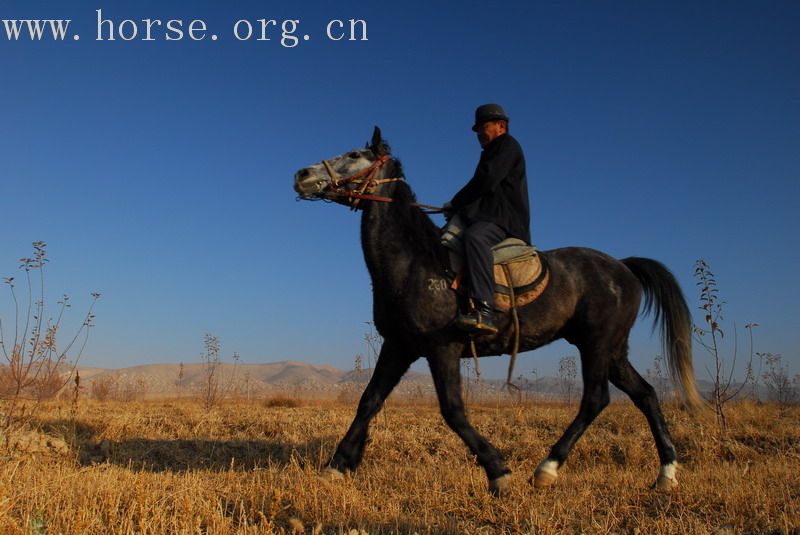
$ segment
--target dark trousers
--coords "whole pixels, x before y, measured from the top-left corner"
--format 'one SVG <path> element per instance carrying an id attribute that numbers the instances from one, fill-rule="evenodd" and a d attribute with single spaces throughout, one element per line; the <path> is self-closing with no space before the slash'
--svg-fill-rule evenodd
<path id="1" fill-rule="evenodd" d="M 487 303 L 494 307 L 494 289 L 495 285 L 493 263 L 492 247 L 507 237 L 507 232 L 494 223 L 478 221 L 474 223 L 464 230 L 462 234 L 470 295 L 473 299 Z"/>

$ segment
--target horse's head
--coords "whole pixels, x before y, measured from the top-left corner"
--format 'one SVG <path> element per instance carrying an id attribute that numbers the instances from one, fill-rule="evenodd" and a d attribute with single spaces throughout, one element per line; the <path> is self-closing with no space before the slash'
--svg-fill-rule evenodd
<path id="1" fill-rule="evenodd" d="M 368 193 L 386 179 L 386 165 L 391 159 L 388 146 L 382 138 L 380 130 L 376 125 L 371 142 L 362 149 L 354 149 L 337 156 L 301 169 L 294 174 L 294 189 L 302 199 L 326 199 L 348 205 L 361 194 Z"/>

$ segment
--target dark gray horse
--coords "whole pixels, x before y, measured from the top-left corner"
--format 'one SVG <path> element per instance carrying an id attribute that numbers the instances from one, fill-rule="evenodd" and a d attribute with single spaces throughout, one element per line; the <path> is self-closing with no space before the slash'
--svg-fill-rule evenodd
<path id="1" fill-rule="evenodd" d="M 459 435 L 487 473 L 490 492 L 497 494 L 507 488 L 510 472 L 497 449 L 474 429 L 467 419 L 461 393 L 460 359 L 469 356 L 467 336 L 452 325 L 457 311 L 457 296 L 443 282 L 449 262 L 436 225 L 414 203 L 414 195 L 404 180 L 402 169 L 377 129 L 366 149 L 357 149 L 297 171 L 293 188 L 304 199 L 326 199 L 362 209 L 361 238 L 365 260 L 372 280 L 375 324 L 384 341 L 372 378 L 362 394 L 354 420 L 324 472 L 332 478 L 357 468 L 362 458 L 370 422 L 411 364 L 421 357 L 427 358 L 445 422 Z M 562 338 L 579 348 L 584 386 L 579 413 L 534 472 L 535 486 L 550 486 L 575 443 L 609 401 L 609 381 L 626 393 L 645 416 L 653 433 L 661 465 L 655 486 L 664 490 L 676 486 L 677 455 L 653 388 L 637 372 L 628 361 L 628 338 L 644 293 L 646 311 L 654 310 L 674 384 L 682 390 L 690 406 L 703 404 L 696 388 L 691 360 L 691 317 L 675 277 L 660 263 L 646 258 L 629 258 L 619 261 L 599 251 L 583 248 L 564 248 L 541 253 L 551 270 L 550 284 L 539 299 L 519 309 L 521 351 L 531 350 Z M 496 336 L 476 338 L 478 356 L 507 354 L 514 343 L 510 317 L 499 319 L 500 332 Z"/>

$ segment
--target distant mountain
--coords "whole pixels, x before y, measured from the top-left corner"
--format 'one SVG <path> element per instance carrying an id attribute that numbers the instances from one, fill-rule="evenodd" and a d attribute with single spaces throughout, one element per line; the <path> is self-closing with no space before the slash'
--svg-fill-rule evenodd
<path id="1" fill-rule="evenodd" d="M 288 393 L 299 396 L 317 396 L 328 397 L 346 393 L 351 397 L 357 397 L 372 375 L 371 369 L 345 371 L 331 366 L 294 361 L 283 361 L 274 363 L 244 364 L 224 363 L 217 372 L 221 390 L 242 395 L 263 395 L 271 393 Z M 164 397 L 202 393 L 207 376 L 205 363 L 183 364 L 183 375 L 179 378 L 180 364 L 150 364 L 118 369 L 79 367 L 81 382 L 91 395 L 94 383 L 106 385 L 116 392 L 128 392 L 123 397 Z M 558 377 L 541 377 L 533 381 L 523 378 L 514 379 L 514 384 L 525 392 L 546 398 L 563 398 L 568 394 Z M 396 390 L 402 394 L 433 394 L 433 386 L 430 374 L 408 371 Z M 505 381 L 498 379 L 483 379 L 479 381 L 465 375 L 462 380 L 466 388 L 489 394 L 506 389 Z M 569 395 L 573 399 L 579 399 L 582 392 L 582 382 L 579 376 L 574 382 Z M 698 388 L 703 396 L 708 398 L 714 384 L 702 379 L 698 381 Z M 663 384 L 653 384 L 660 397 L 673 392 L 672 384 L 667 381 Z M 616 399 L 627 397 L 612 385 L 610 394 Z M 760 396 L 766 400 L 766 392 L 762 385 Z M 742 390 L 743 397 L 750 393 L 750 388 Z"/>

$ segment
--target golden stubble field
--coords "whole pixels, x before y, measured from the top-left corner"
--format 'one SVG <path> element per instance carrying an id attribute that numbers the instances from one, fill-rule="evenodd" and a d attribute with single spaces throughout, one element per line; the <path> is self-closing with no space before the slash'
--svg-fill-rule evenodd
<path id="1" fill-rule="evenodd" d="M 138 402 L 54 402 L 41 410 L 41 434 L 23 433 L 14 450 L 5 453 L 0 468 L 0 533 L 63 533 L 67 534 L 136 533 L 258 534 L 265 533 L 499 533 L 793 533 L 800 529 L 800 407 L 781 412 L 776 405 L 741 402 L 729 407 L 730 430 L 725 437 L 710 419 L 702 422 L 672 404 L 664 408 L 681 458 L 680 489 L 667 495 L 649 489 L 657 474 L 658 460 L 644 417 L 628 402 L 613 402 L 578 443 L 553 488 L 536 490 L 527 483 L 531 473 L 574 415 L 575 406 L 542 402 L 512 402 L 509 397 L 467 406 L 471 421 L 503 452 L 514 475 L 510 494 L 497 499 L 488 495 L 486 478 L 457 436 L 446 427 L 433 401 L 392 399 L 375 421 L 361 470 L 339 482 L 323 481 L 317 476 L 349 424 L 356 405 L 318 401 L 228 401 L 206 412 L 196 400 L 173 400 Z"/>

